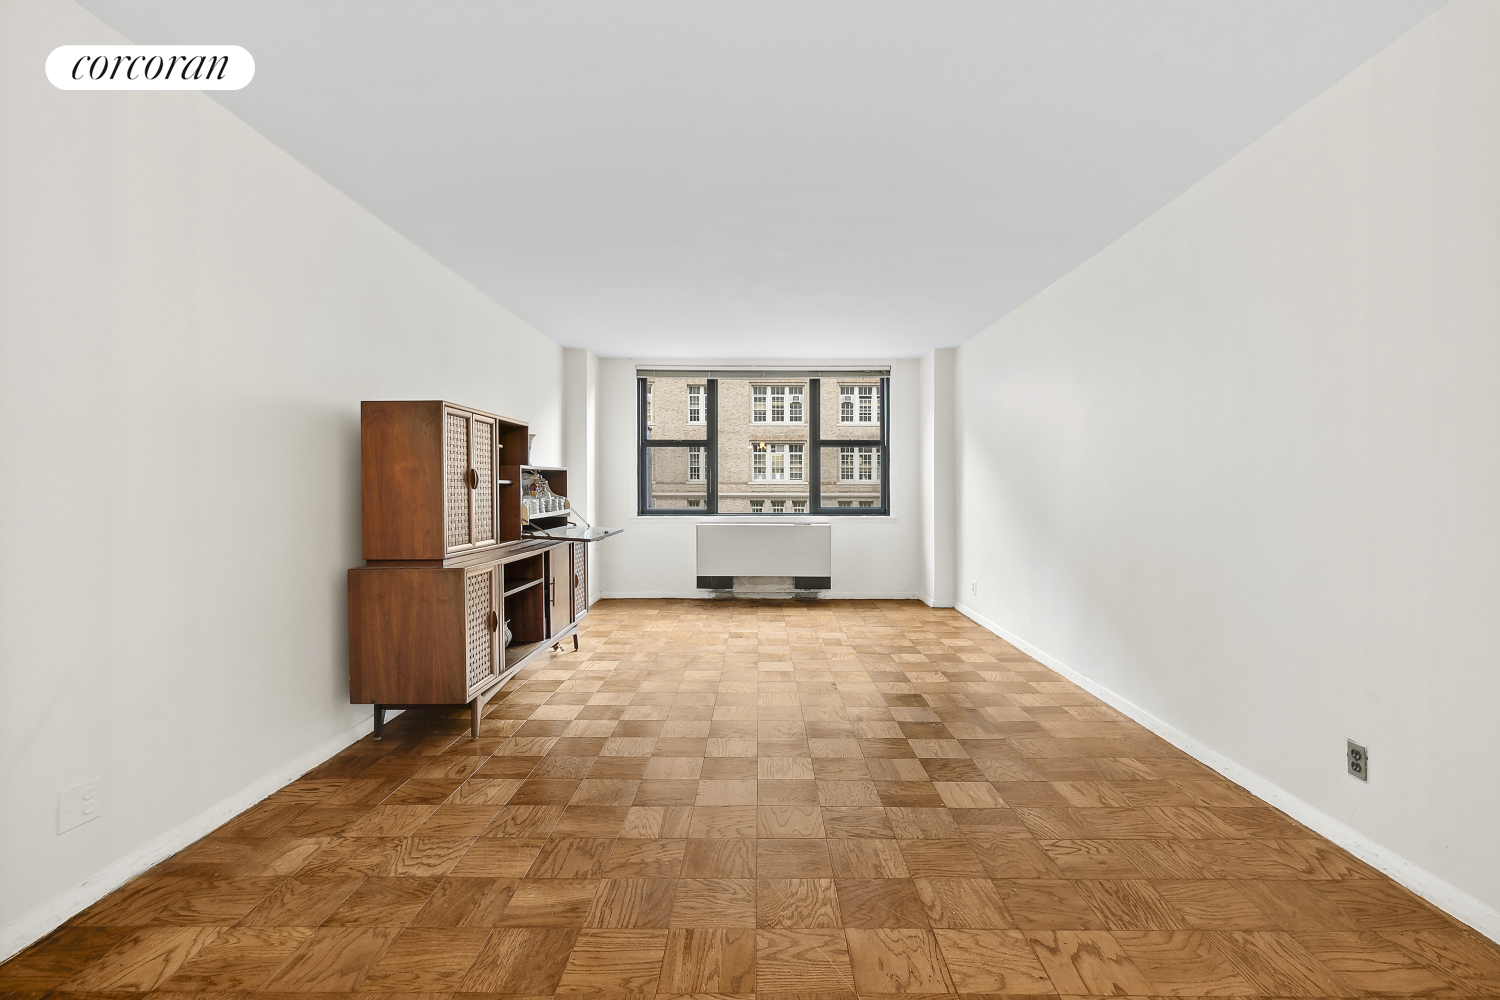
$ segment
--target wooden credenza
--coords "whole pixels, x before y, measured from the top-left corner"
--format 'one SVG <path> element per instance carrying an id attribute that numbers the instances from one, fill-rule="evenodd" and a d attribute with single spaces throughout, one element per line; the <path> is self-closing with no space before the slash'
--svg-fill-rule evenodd
<path id="1" fill-rule="evenodd" d="M 484 706 L 511 674 L 570 635 L 578 649 L 577 623 L 588 612 L 587 540 L 524 537 L 517 469 L 528 466 L 528 425 L 446 401 L 363 402 L 361 429 L 362 546 L 366 564 L 348 573 L 351 704 L 373 704 L 376 739 L 381 735 L 385 709 L 468 703 L 476 739 Z M 513 635 L 507 644 L 504 633 L 507 621 Z"/>

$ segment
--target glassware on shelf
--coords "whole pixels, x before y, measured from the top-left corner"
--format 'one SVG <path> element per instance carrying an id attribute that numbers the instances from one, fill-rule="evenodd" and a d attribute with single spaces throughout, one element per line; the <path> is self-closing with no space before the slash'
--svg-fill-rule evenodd
<path id="1" fill-rule="evenodd" d="M 522 474 L 522 518 L 528 522 L 536 518 L 565 513 L 570 509 L 567 498 L 553 493 L 547 480 L 542 474 L 526 470 Z"/>

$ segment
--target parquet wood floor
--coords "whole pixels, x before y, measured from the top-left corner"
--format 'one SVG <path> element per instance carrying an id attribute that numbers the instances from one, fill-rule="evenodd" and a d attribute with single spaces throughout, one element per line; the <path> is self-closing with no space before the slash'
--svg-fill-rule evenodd
<path id="1" fill-rule="evenodd" d="M 777 603 L 618 601 L 598 603 L 583 625 L 583 650 L 545 657 L 490 704 L 479 741 L 468 739 L 465 712 L 410 711 L 389 724 L 385 741 L 363 740 L 99 903 L 0 968 L 0 988 L 17 1000 L 240 1000 L 476 1000 L 669 996 L 705 1000 L 1090 996 L 1500 996 L 1500 949 L 954 612 L 910 602 Z"/>

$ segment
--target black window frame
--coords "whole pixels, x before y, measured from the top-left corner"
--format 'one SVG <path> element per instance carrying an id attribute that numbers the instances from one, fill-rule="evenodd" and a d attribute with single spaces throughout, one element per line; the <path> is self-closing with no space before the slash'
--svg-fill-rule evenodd
<path id="1" fill-rule="evenodd" d="M 807 512 L 737 512 L 721 516 L 761 518 L 827 516 L 890 517 L 890 375 L 878 376 L 879 439 L 822 438 L 821 383 L 824 376 L 809 376 L 803 414 L 809 431 L 804 467 L 809 489 Z M 637 400 L 638 452 L 638 516 L 691 517 L 719 516 L 718 441 L 718 375 L 707 376 L 704 402 L 707 439 L 651 439 L 646 417 L 649 376 L 639 374 Z M 822 504 L 821 458 L 824 448 L 878 446 L 880 499 L 877 507 L 827 507 Z M 695 448 L 703 449 L 703 471 L 706 487 L 704 508 L 655 508 L 650 506 L 649 450 L 655 448 Z M 739 378 L 732 372 L 722 372 L 722 377 Z M 757 381 L 747 373 L 746 380 Z"/>

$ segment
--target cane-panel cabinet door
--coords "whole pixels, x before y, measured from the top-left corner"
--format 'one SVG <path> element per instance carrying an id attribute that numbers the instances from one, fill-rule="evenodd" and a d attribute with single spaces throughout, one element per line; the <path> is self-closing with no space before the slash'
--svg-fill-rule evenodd
<path id="1" fill-rule="evenodd" d="M 471 697 L 488 687 L 499 674 L 502 667 L 500 608 L 503 587 L 500 564 L 493 564 L 465 570 L 465 659 L 467 692 Z"/>
<path id="2" fill-rule="evenodd" d="M 445 405 L 444 412 L 444 504 L 447 554 L 454 554 L 493 544 L 496 540 L 496 495 L 495 466 L 496 424 L 491 418 Z"/>
<path id="3" fill-rule="evenodd" d="M 571 572 L 569 544 L 559 544 L 547 549 L 547 602 L 549 627 L 548 636 L 552 637 L 567 629 L 571 622 L 571 597 L 569 586 Z"/>
<path id="4" fill-rule="evenodd" d="M 574 542 L 570 544 L 572 549 L 572 620 L 576 622 L 588 612 L 587 579 L 587 559 L 588 543 Z"/>

